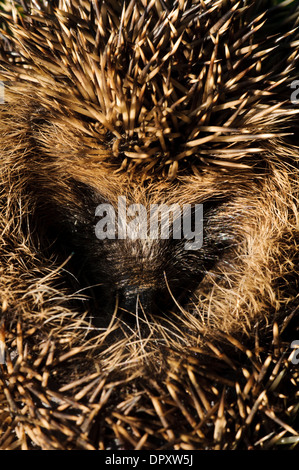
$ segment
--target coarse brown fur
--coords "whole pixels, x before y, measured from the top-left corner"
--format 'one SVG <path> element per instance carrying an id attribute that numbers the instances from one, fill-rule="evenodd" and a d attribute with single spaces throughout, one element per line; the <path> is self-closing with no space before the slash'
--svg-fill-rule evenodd
<path id="1" fill-rule="evenodd" d="M 271 37 L 262 17 L 269 1 L 252 7 L 245 2 L 176 2 L 172 10 L 169 2 L 131 2 L 122 10 L 113 2 L 79 3 L 82 10 L 61 1 L 57 10 L 40 1 L 43 11 L 14 12 L 3 15 L 11 44 L 3 43 L 0 76 L 5 82 L 5 102 L 0 109 L 1 124 L 0 141 L 2 199 L 1 298 L 3 315 L 1 339 L 6 351 L 6 366 L 2 366 L 2 448 L 134 448 L 247 448 L 274 444 L 265 424 L 246 434 L 258 409 L 262 415 L 283 427 L 276 432 L 297 433 L 291 426 L 297 411 L 291 400 L 288 424 L 284 414 L 279 421 L 269 404 L 273 400 L 278 411 L 277 376 L 283 370 L 286 377 L 283 390 L 292 401 L 298 374 L 285 357 L 288 346 L 278 336 L 296 316 L 298 301 L 298 109 L 290 101 L 290 85 L 296 77 L 298 49 L 298 10 L 293 10 L 280 35 Z M 204 204 L 204 244 L 198 254 L 184 252 L 182 244 L 159 240 L 148 245 L 143 241 L 121 240 L 98 241 L 94 233 L 96 205 L 107 201 L 115 207 L 119 195 L 148 208 L 152 204 Z M 151 13 L 159 25 L 147 39 L 140 25 L 151 25 Z M 88 37 L 86 24 L 96 24 L 93 37 Z M 244 35 L 233 39 L 228 32 L 231 27 L 237 36 L 238 26 Z M 281 11 L 275 8 L 272 25 Z M 157 43 L 164 56 L 155 55 Z M 249 362 L 242 371 L 243 355 Z M 208 22 L 201 25 L 196 15 Z M 213 421 L 213 431 L 209 430 L 209 419 Z M 125 56 L 133 53 L 131 63 Z M 275 51 L 277 61 L 270 60 Z"/>

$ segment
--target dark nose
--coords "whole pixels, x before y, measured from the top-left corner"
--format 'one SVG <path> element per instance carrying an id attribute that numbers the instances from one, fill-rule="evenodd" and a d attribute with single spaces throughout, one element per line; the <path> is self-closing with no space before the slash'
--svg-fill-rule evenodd
<path id="1" fill-rule="evenodd" d="M 139 286 L 126 284 L 126 285 L 116 287 L 115 289 L 111 290 L 104 286 L 99 286 L 96 292 L 95 299 L 98 299 L 97 312 L 93 320 L 94 325 L 102 328 L 107 326 L 110 322 L 112 315 L 116 313 L 117 318 L 121 319 L 123 323 L 134 329 L 137 323 L 141 328 L 149 322 L 154 321 L 154 316 L 159 316 L 174 307 L 174 302 L 166 286 Z M 117 306 L 117 312 L 114 311 Z"/>
<path id="2" fill-rule="evenodd" d="M 99 286 L 95 293 L 96 306 L 97 312 L 93 320 L 95 327 L 105 328 L 110 322 L 111 318 L 114 313 L 125 324 L 134 329 L 138 323 L 140 329 L 149 322 L 147 321 L 153 321 L 153 316 L 160 314 L 167 308 L 167 305 L 171 304 L 171 299 L 167 291 L 161 287 L 160 290 L 153 286 L 137 286 L 126 285 L 110 290 L 104 286 Z M 114 311 L 117 306 L 117 312 Z M 166 301 L 168 295 L 168 301 Z"/>
<path id="3" fill-rule="evenodd" d="M 136 323 L 136 316 L 143 317 L 149 314 L 155 314 L 158 308 L 157 301 L 157 294 L 156 290 L 151 287 L 133 287 L 127 286 L 122 289 L 118 291 L 118 303 L 120 311 L 125 312 L 126 321 L 132 323 Z"/>

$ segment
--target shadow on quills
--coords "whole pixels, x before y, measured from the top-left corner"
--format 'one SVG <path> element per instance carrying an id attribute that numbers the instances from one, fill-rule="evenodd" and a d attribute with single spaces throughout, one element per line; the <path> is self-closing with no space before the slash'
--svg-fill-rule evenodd
<path id="1" fill-rule="evenodd" d="M 0 110 L 1 247 L 0 412 L 0 449 L 172 449 L 290 449 L 298 447 L 298 320 L 298 113 L 297 94 L 299 27 L 297 2 L 223 0 L 106 2 L 25 0 L 1 8 L 0 78 L 3 83 Z M 187 236 L 172 237 L 176 216 L 170 218 L 170 237 L 150 237 L 147 226 L 142 237 L 131 236 L 152 208 L 189 206 L 194 218 L 198 207 L 203 207 L 203 243 L 199 249 L 186 249 Z M 105 203 L 120 223 L 115 238 L 100 238 L 95 232 L 103 222 L 98 213 Z M 127 237 L 118 237 L 127 216 Z M 125 214 L 119 208 L 119 198 L 128 205 Z M 195 234 L 196 218 L 189 227 Z"/>

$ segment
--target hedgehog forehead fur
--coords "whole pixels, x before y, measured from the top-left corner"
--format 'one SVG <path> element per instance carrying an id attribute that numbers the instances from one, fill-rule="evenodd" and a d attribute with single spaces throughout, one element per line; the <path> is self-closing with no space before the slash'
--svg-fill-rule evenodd
<path id="1" fill-rule="evenodd" d="M 0 251 L 0 355 L 5 349 L 7 364 L 0 369 L 0 425 L 5 430 L 0 447 L 79 448 L 234 448 L 273 443 L 270 425 L 284 423 L 278 434 L 292 429 L 269 409 L 272 398 L 275 411 L 285 408 L 287 420 L 299 407 L 287 405 L 285 389 L 277 393 L 276 373 L 293 388 L 299 377 L 284 354 L 279 337 L 298 310 L 298 109 L 290 100 L 291 86 L 297 77 L 299 56 L 298 7 L 294 2 L 215 0 L 143 0 L 120 2 L 113 0 L 24 0 L 6 5 L 0 12 L 0 79 L 5 83 L 4 103 L 0 105 L 0 180 L 1 184 Z M 99 239 L 95 236 L 97 206 L 109 203 L 119 216 L 118 200 L 121 195 L 130 204 L 142 204 L 148 211 L 152 205 L 203 205 L 203 244 L 200 250 L 184 250 L 184 239 Z M 270 364 L 274 371 L 262 394 L 261 386 Z M 261 423 L 254 423 L 254 413 L 260 413 Z M 252 427 L 242 445 L 241 437 Z M 246 371 L 242 358 L 250 363 Z"/>

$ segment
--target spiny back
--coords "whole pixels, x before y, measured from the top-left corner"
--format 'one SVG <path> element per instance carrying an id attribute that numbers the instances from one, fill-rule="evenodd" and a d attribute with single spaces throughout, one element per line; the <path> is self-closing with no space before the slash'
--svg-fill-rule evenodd
<path id="1" fill-rule="evenodd" d="M 4 51 L 4 42 L 1 53 L 1 76 L 18 82 L 15 92 L 37 96 L 41 105 L 65 116 L 70 124 L 87 135 L 94 137 L 107 146 L 113 160 L 123 167 L 129 162 L 146 164 L 147 169 L 163 168 L 171 176 L 175 175 L 179 165 L 217 165 L 221 168 L 253 166 L 261 157 L 266 147 L 288 131 L 288 121 L 295 109 L 289 101 L 290 88 L 298 55 L 298 33 L 295 27 L 298 13 L 281 16 L 282 6 L 266 10 L 273 3 L 268 1 L 248 3 L 247 1 L 223 0 L 214 1 L 206 0 L 180 1 L 141 0 L 128 2 L 74 1 L 63 0 L 54 2 L 28 0 L 22 3 L 23 8 L 12 7 L 12 14 L 2 14 L 13 37 L 6 35 L 14 52 Z"/>

